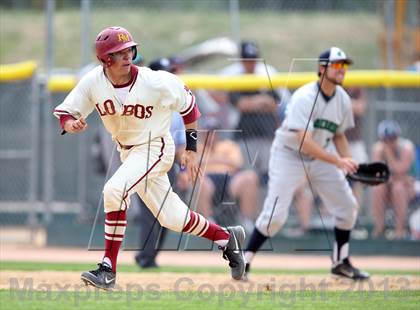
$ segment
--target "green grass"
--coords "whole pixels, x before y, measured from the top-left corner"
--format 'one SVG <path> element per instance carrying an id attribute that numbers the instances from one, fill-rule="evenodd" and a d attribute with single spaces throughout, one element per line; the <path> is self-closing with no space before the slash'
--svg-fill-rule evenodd
<path id="1" fill-rule="evenodd" d="M 420 291 L 387 291 L 384 286 L 380 286 L 374 291 L 370 291 L 368 286 L 351 285 L 344 291 L 323 291 L 321 286 L 317 287 L 317 292 L 309 290 L 303 292 L 295 284 L 286 284 L 274 288 L 269 292 L 262 286 L 257 286 L 246 288 L 240 283 L 219 285 L 203 284 L 197 287 L 195 291 L 175 290 L 168 291 L 159 288 L 158 283 L 153 287 L 136 284 L 123 290 L 116 289 L 112 292 L 97 291 L 90 287 L 75 284 L 61 287 L 57 287 L 50 284 L 42 283 L 35 287 L 33 283 L 20 282 L 6 290 L 0 290 L 0 309 L 99 309 L 103 310 L 110 309 L 198 309 L 205 306 L 206 310 L 215 309 L 275 309 L 279 308 L 308 309 L 417 309 L 420 302 Z M 92 269 L 93 264 L 77 263 L 53 263 L 0 261 L 0 275 L 2 270 L 16 270 L 39 271 L 44 270 L 67 271 L 79 271 Z M 226 273 L 226 268 L 210 267 L 180 267 L 170 266 L 157 269 L 141 270 L 136 265 L 120 264 L 119 271 L 132 273 L 136 272 L 147 273 L 152 272 L 195 273 Z M 325 274 L 329 271 L 322 269 L 300 270 L 270 269 L 253 269 L 254 274 L 286 275 L 291 274 L 301 275 L 318 274 Z M 371 274 L 382 275 L 409 275 L 420 276 L 420 271 L 416 270 L 386 271 L 377 271 L 371 270 Z"/>
<path id="2" fill-rule="evenodd" d="M 57 271 L 81 271 L 93 269 L 95 267 L 94 263 L 90 264 L 86 263 L 66 263 L 32 262 L 4 261 L 0 261 L 0 270 L 13 270 L 36 271 L 46 270 Z M 133 273 L 137 272 L 146 273 L 167 272 L 180 273 L 226 273 L 226 268 L 220 267 L 196 267 L 166 266 L 156 269 L 141 269 L 135 265 L 123 264 L 118 265 L 118 272 L 126 272 Z M 288 274 L 304 275 L 305 274 L 327 274 L 329 271 L 325 269 L 305 269 L 301 270 L 283 269 L 260 269 L 256 268 L 251 271 L 256 274 L 271 274 L 275 275 Z M 420 276 L 420 270 L 368 270 L 371 274 L 380 275 L 409 275 Z"/>
<path id="3" fill-rule="evenodd" d="M 370 309 L 418 309 L 420 298 L 420 291 L 365 292 L 361 291 L 326 292 L 294 291 L 280 289 L 269 292 L 260 292 L 250 293 L 237 291 L 221 290 L 214 286 L 211 292 L 209 288 L 193 292 L 138 291 L 126 292 L 100 292 L 82 290 L 71 292 L 52 292 L 47 290 L 39 292 L 0 290 L 0 303 L 1 309 L 58 309 L 62 310 L 69 309 L 98 309 L 102 310 L 129 309 L 199 309 L 203 307 L 207 310 L 214 309 L 277 309 L 281 308 L 300 309 Z"/>
<path id="4" fill-rule="evenodd" d="M 256 40 L 259 44 L 264 58 L 281 71 L 287 71 L 293 58 L 317 57 L 321 51 L 332 45 L 340 46 L 355 59 L 355 69 L 373 69 L 380 65 L 380 54 L 379 37 L 384 31 L 379 14 L 373 14 L 357 12 L 304 12 L 257 10 L 259 11 L 241 11 L 240 18 L 241 27 L 240 32 L 242 38 Z M 106 26 L 120 25 L 129 29 L 140 45 L 140 52 L 148 62 L 153 58 L 172 55 L 190 46 L 211 38 L 231 35 L 229 10 L 223 10 L 192 8 L 179 8 L 162 10 L 140 7 L 106 7 L 106 0 L 102 8 L 94 7 L 91 11 L 91 32 L 88 39 L 92 44 L 96 34 Z M 42 11 L 0 9 L 0 63 L 11 63 L 32 59 L 36 60 L 43 68 L 46 48 L 45 16 Z M 54 25 L 54 63 L 55 67 L 62 67 L 76 69 L 81 65 L 81 46 L 80 11 L 75 9 L 56 10 Z M 316 64 L 312 61 L 300 61 L 295 64 L 294 70 L 314 70 Z M 206 64 L 206 70 L 215 71 L 222 65 L 219 60 L 213 67 Z M 92 53 L 91 61 L 96 59 Z M 229 63 L 226 59 L 224 65 Z"/>

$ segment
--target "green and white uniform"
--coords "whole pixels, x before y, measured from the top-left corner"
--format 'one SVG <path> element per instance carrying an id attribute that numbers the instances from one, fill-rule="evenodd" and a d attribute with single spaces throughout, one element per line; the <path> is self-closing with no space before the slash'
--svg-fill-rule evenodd
<path id="1" fill-rule="evenodd" d="M 256 222 L 256 227 L 264 236 L 273 236 L 281 229 L 287 219 L 289 207 L 295 191 L 305 178 L 304 164 L 306 168 L 312 185 L 323 202 L 335 219 L 335 226 L 344 230 L 351 230 L 356 222 L 358 206 L 343 172 L 332 164 L 303 155 L 303 163 L 299 154 L 300 142 L 296 131 L 308 129 L 311 133 L 314 141 L 330 153 L 336 152 L 333 140 L 334 134 L 343 133 L 347 129 L 354 126 L 354 122 L 350 98 L 341 86 L 337 86 L 334 95 L 327 99 L 319 90 L 318 82 L 311 82 L 296 90 L 292 96 L 287 108 L 286 117 L 281 127 L 277 129 L 270 153 L 268 194 L 265 200 L 263 209 Z"/>

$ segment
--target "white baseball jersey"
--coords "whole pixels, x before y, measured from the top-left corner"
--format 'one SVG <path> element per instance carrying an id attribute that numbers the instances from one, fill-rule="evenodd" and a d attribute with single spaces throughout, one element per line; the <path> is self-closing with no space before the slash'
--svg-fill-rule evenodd
<path id="1" fill-rule="evenodd" d="M 357 202 L 347 181 L 342 171 L 332 164 L 319 160 L 307 160 L 303 165 L 301 157 L 297 154 L 300 144 L 296 130 L 305 130 L 307 126 L 315 142 L 329 152 L 333 152 L 335 148 L 331 140 L 336 133 L 343 133 L 348 128 L 353 127 L 354 123 L 350 98 L 342 87 L 337 86 L 334 95 L 327 100 L 321 92 L 317 95 L 319 88 L 317 81 L 305 85 L 298 89 L 292 96 L 286 112 L 286 117 L 281 127 L 277 129 L 270 153 L 268 190 L 263 209 L 256 222 L 256 226 L 261 233 L 267 236 L 273 236 L 284 224 L 287 218 L 290 204 L 296 189 L 301 186 L 306 176 L 304 165 L 312 186 L 321 198 L 325 206 L 335 218 L 335 226 L 341 229 L 348 230 L 352 229 L 356 220 L 357 212 Z"/>
<path id="2" fill-rule="evenodd" d="M 286 113 L 286 117 L 282 125 L 276 132 L 276 139 L 293 150 L 298 150 L 301 142 L 297 140 L 296 130 L 305 130 L 308 126 L 308 131 L 312 132 L 312 137 L 314 141 L 326 150 L 331 152 L 334 148 L 331 140 L 336 133 L 344 133 L 346 129 L 354 127 L 354 121 L 350 97 L 342 87 L 337 86 L 335 93 L 328 101 L 324 97 L 320 91 L 315 104 L 314 100 L 319 89 L 319 82 L 313 82 L 305 85 L 295 91 L 287 107 Z M 314 108 L 312 115 L 311 114 L 313 106 Z"/>
<path id="3" fill-rule="evenodd" d="M 70 115 L 76 118 L 87 117 L 95 108 L 99 114 L 107 131 L 111 134 L 113 139 L 123 145 L 136 145 L 143 144 L 158 137 L 166 136 L 169 131 L 173 111 L 180 112 L 181 116 L 185 116 L 192 111 L 195 105 L 195 97 L 179 78 L 172 74 L 164 71 L 153 71 L 148 68 L 132 66 L 132 80 L 128 85 L 114 86 L 105 75 L 102 66 L 97 66 L 84 76 L 63 102 L 55 109 L 54 114 L 58 118 L 62 115 Z"/>
<path id="4" fill-rule="evenodd" d="M 98 66 L 85 75 L 62 103 L 54 111 L 54 115 L 60 119 L 60 116 L 87 117 L 95 108 L 99 114 L 105 127 L 115 141 L 120 144 L 120 156 L 122 164 L 104 186 L 104 209 L 106 213 L 126 209 L 130 204 L 130 197 L 134 192 L 138 193 L 147 206 L 159 221 L 161 225 L 176 231 L 181 231 L 190 218 L 189 209 L 172 190 L 167 174 L 173 163 L 175 147 L 169 131 L 173 112 L 177 111 L 184 117 L 184 121 L 193 121 L 200 115 L 195 108 L 195 98 L 191 92 L 178 77 L 170 73 L 162 71 L 153 71 L 147 68 L 131 66 L 131 80 L 125 85 L 118 86 L 112 85 L 104 73 L 102 66 Z"/>

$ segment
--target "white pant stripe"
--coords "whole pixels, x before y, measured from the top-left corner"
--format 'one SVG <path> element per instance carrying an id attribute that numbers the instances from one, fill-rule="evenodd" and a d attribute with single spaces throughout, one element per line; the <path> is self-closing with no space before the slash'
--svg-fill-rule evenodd
<path id="1" fill-rule="evenodd" d="M 105 239 L 113 241 L 123 241 L 123 238 L 117 237 L 110 237 L 106 235 L 105 234 Z"/>
<path id="2" fill-rule="evenodd" d="M 204 235 L 207 230 L 209 226 L 209 223 L 206 219 L 206 223 L 205 227 L 200 235 L 199 234 L 200 237 Z"/>
<path id="3" fill-rule="evenodd" d="M 120 235 L 124 235 L 125 233 L 126 227 L 124 226 L 113 226 L 105 225 L 105 233 L 110 234 Z"/>
<path id="4" fill-rule="evenodd" d="M 115 221 L 117 220 L 109 220 L 105 219 L 105 223 L 108 224 L 116 224 L 121 225 L 125 224 L 126 226 L 127 222 L 126 220 L 121 220 Z"/>
<path id="5" fill-rule="evenodd" d="M 197 215 L 199 214 L 196 214 L 195 219 L 194 217 L 194 221 L 193 223 L 188 230 L 187 233 L 191 233 L 192 230 L 195 225 L 196 225 L 197 221 L 199 221 L 199 217 Z"/>
<path id="6" fill-rule="evenodd" d="M 208 221 L 207 221 L 202 215 L 198 214 L 199 220 L 199 222 L 195 229 L 192 232 L 191 230 L 191 234 L 196 235 L 198 235 L 201 231 L 206 225 Z"/>

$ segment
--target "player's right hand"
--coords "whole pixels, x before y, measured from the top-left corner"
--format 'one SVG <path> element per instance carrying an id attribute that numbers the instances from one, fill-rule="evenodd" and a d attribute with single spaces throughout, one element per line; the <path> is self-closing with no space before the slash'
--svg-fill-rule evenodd
<path id="1" fill-rule="evenodd" d="M 185 150 L 181 156 L 181 167 L 185 167 L 188 177 L 189 181 L 193 184 L 195 182 L 196 178 L 201 178 L 202 176 L 202 172 L 200 168 L 197 164 L 197 158 L 196 160 L 197 153 L 193 151 L 189 150 Z"/>
<path id="2" fill-rule="evenodd" d="M 74 120 L 68 120 L 64 125 L 64 129 L 66 132 L 73 133 L 78 133 L 83 131 L 87 128 L 87 124 L 84 118 L 82 116 L 80 119 Z"/>
<path id="3" fill-rule="evenodd" d="M 343 157 L 338 159 L 337 166 L 338 168 L 343 170 L 346 174 L 352 174 L 356 172 L 357 172 L 358 166 L 358 165 L 352 158 L 348 157 Z"/>

